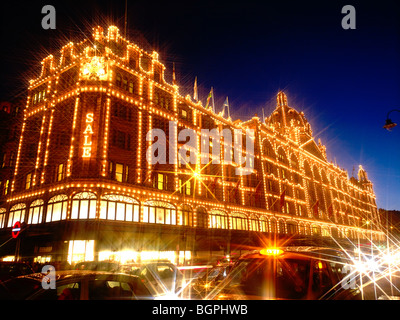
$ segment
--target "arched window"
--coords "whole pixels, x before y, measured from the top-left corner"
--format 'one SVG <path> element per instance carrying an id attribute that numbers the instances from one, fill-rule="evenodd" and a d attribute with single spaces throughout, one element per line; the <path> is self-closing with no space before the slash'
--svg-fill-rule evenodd
<path id="1" fill-rule="evenodd" d="M 305 227 L 302 221 L 301 223 L 300 221 L 299 226 L 299 233 L 300 235 L 304 235 L 306 234 Z"/>
<path id="2" fill-rule="evenodd" d="M 10 210 L 8 222 L 8 227 L 13 227 L 14 223 L 18 221 L 21 223 L 24 222 L 25 218 L 26 205 L 24 203 L 20 203 L 15 205 L 10 209 Z"/>
<path id="3" fill-rule="evenodd" d="M 182 205 L 178 210 L 178 225 L 191 226 L 193 226 L 193 212 L 191 207 L 187 205 Z"/>
<path id="4" fill-rule="evenodd" d="M 295 234 L 299 233 L 298 230 L 298 224 L 295 222 L 292 221 L 287 223 L 287 233 L 290 234 Z"/>
<path id="5" fill-rule="evenodd" d="M 198 208 L 196 213 L 197 223 L 197 227 L 202 228 L 207 228 L 208 226 L 208 218 L 206 209 L 205 209 L 201 207 L 199 208 Z"/>
<path id="6" fill-rule="evenodd" d="M 81 192 L 74 195 L 72 199 L 71 219 L 96 219 L 96 207 L 97 197 L 94 193 L 88 192 Z"/>
<path id="7" fill-rule="evenodd" d="M 263 155 L 275 159 L 275 153 L 272 146 L 268 140 L 266 138 L 263 142 Z"/>
<path id="8" fill-rule="evenodd" d="M 319 181 L 321 181 L 321 179 L 318 168 L 317 168 L 314 164 L 313 169 L 314 180 Z"/>
<path id="9" fill-rule="evenodd" d="M 277 233 L 277 224 L 276 219 L 271 219 L 270 222 L 270 232 L 273 233 Z"/>
<path id="10" fill-rule="evenodd" d="M 151 200 L 144 203 L 143 209 L 143 222 L 149 223 L 166 224 L 176 225 L 176 208 L 171 204 L 163 201 Z"/>
<path id="11" fill-rule="evenodd" d="M 5 226 L 6 210 L 5 208 L 0 208 L 0 228 L 4 228 Z"/>
<path id="12" fill-rule="evenodd" d="M 279 147 L 277 154 L 278 154 L 278 161 L 280 161 L 282 163 L 286 164 L 288 163 L 286 154 L 282 147 Z"/>
<path id="13" fill-rule="evenodd" d="M 113 220 L 135 222 L 139 222 L 139 202 L 133 198 L 125 196 L 119 195 L 109 194 L 101 197 L 100 208 L 100 219 Z"/>
<path id="14" fill-rule="evenodd" d="M 58 195 L 53 197 L 48 201 L 46 217 L 46 222 L 50 222 L 54 221 L 65 220 L 67 216 L 67 205 L 68 197 L 65 195 Z"/>
<path id="15" fill-rule="evenodd" d="M 313 225 L 312 227 L 312 231 L 313 235 L 320 236 L 321 234 L 321 226 L 317 225 Z"/>
<path id="16" fill-rule="evenodd" d="M 257 215 L 253 214 L 254 215 L 251 215 L 249 219 L 250 221 L 250 225 L 251 231 L 259 231 L 259 219 Z"/>
<path id="17" fill-rule="evenodd" d="M 279 221 L 279 233 L 281 234 L 285 234 L 286 232 L 286 230 L 285 221 L 281 219 Z"/>
<path id="18" fill-rule="evenodd" d="M 263 216 L 261 216 L 260 219 L 260 231 L 263 232 L 269 232 L 270 228 L 269 227 L 269 222 L 267 217 Z"/>
<path id="19" fill-rule="evenodd" d="M 37 224 L 42 222 L 43 212 L 44 201 L 40 199 L 33 201 L 30 206 L 28 218 L 28 224 Z"/>
<path id="20" fill-rule="evenodd" d="M 305 235 L 311 235 L 311 227 L 309 223 L 306 223 L 305 228 Z"/>
<path id="21" fill-rule="evenodd" d="M 329 227 L 325 226 L 324 225 L 321 229 L 322 235 L 324 237 L 330 237 L 331 234 L 330 233 Z"/>
<path id="22" fill-rule="evenodd" d="M 239 230 L 248 230 L 248 220 L 246 215 L 241 213 L 232 213 L 231 216 L 231 223 L 232 229 Z"/>
<path id="23" fill-rule="evenodd" d="M 209 223 L 210 223 L 209 227 L 212 228 L 223 229 L 227 229 L 229 228 L 228 223 L 228 218 L 227 214 L 223 211 L 219 210 L 211 210 L 210 215 L 210 219 Z"/>

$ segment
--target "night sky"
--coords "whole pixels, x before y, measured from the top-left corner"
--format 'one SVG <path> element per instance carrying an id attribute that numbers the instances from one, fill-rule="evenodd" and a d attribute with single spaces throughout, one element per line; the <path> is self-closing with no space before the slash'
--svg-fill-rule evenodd
<path id="1" fill-rule="evenodd" d="M 216 110 L 221 110 L 225 97 L 229 97 L 232 118 L 246 120 L 257 114 L 261 117 L 263 108 L 267 117 L 276 106 L 276 93 L 284 89 L 291 107 L 304 112 L 312 127 L 316 141 L 319 137 L 327 149 L 328 159 L 348 171 L 350 177 L 357 172 L 359 163 L 363 165 L 373 183 L 379 208 L 400 210 L 400 125 L 389 132 L 382 128 L 389 110 L 400 109 L 400 8 L 395 1 L 190 1 L 128 1 L 128 38 L 149 50 L 156 50 L 167 67 L 167 79 L 171 79 L 172 63 L 176 66 L 177 80 L 182 95 L 193 94 L 193 82 L 197 75 L 200 98 L 204 104 L 210 88 L 214 88 Z M 40 61 L 51 53 L 55 53 L 70 40 L 79 41 L 90 35 L 92 26 L 99 24 L 106 28 L 111 24 L 117 25 L 123 34 L 125 1 L 36 1 L 22 2 L 17 0 L 10 3 L 1 2 L 0 101 L 21 96 L 28 85 L 28 81 L 40 72 Z M 52 4 L 56 10 L 56 30 L 41 29 L 42 6 Z M 344 16 L 341 12 L 343 5 L 353 5 L 356 10 L 356 30 L 344 30 L 340 24 Z M 391 119 L 400 124 L 400 112 L 392 112 Z"/>

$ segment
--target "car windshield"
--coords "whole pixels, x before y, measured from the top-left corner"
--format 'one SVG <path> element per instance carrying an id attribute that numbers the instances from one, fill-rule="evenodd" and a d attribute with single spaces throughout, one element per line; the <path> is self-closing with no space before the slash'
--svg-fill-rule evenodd
<path id="1" fill-rule="evenodd" d="M 41 282 L 33 279 L 27 278 L 16 278 L 11 280 L 4 283 L 0 283 L 0 300 L 22 300 L 24 299 L 37 290 L 41 286 Z"/>
<path id="2" fill-rule="evenodd" d="M 232 272 L 232 280 L 231 285 L 239 289 L 246 295 L 257 296 L 264 299 L 300 299 L 306 296 L 309 281 L 310 267 L 310 260 L 284 259 L 269 259 L 261 258 L 259 259 L 245 259 L 239 262 Z"/>

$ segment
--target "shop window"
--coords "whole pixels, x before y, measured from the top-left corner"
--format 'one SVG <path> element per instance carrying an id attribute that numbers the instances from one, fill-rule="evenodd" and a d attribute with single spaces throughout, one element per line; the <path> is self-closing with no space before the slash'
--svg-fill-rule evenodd
<path id="1" fill-rule="evenodd" d="M 260 231 L 263 232 L 269 232 L 270 228 L 269 227 L 269 223 L 267 218 L 263 216 L 261 217 L 260 218 Z"/>
<path id="2" fill-rule="evenodd" d="M 256 215 L 252 215 L 250 218 L 250 225 L 251 231 L 259 231 L 259 220 L 257 216 Z"/>
<path id="3" fill-rule="evenodd" d="M 18 221 L 21 223 L 25 221 L 25 216 L 26 206 L 24 203 L 21 203 L 14 205 L 10 210 L 7 228 L 8 227 L 13 227 L 14 223 Z"/>
<path id="4" fill-rule="evenodd" d="M 239 230 L 248 230 L 248 220 L 246 215 L 239 213 L 232 213 L 231 218 L 231 223 L 232 229 Z"/>
<path id="5" fill-rule="evenodd" d="M 33 201 L 30 206 L 28 218 L 28 224 L 37 224 L 42 222 L 43 212 L 44 201 L 40 199 Z"/>
<path id="6" fill-rule="evenodd" d="M 273 233 L 277 233 L 277 223 L 275 219 L 271 219 L 270 224 L 270 232 Z"/>
<path id="7" fill-rule="evenodd" d="M 82 261 L 93 261 L 94 259 L 94 240 L 71 240 L 69 241 L 68 252 L 68 257 L 67 259 L 70 264 L 76 263 Z"/>
<path id="8" fill-rule="evenodd" d="M 290 234 L 297 234 L 298 232 L 298 225 L 296 223 L 290 222 L 288 223 L 287 224 L 287 233 Z"/>
<path id="9" fill-rule="evenodd" d="M 4 208 L 0 208 L 0 228 L 4 228 L 5 226 L 6 213 L 6 209 Z"/>
<path id="10" fill-rule="evenodd" d="M 279 220 L 279 232 L 280 234 L 284 234 L 286 233 L 285 222 L 283 220 Z"/>
<path id="11" fill-rule="evenodd" d="M 190 206 L 186 205 L 183 205 L 178 211 L 178 224 L 181 225 L 189 226 L 193 226 L 193 212 Z"/>
<path id="12" fill-rule="evenodd" d="M 143 211 L 143 222 L 149 223 L 168 224 L 176 225 L 176 209 L 173 205 L 166 202 L 160 201 L 148 201 L 144 204 Z"/>
<path id="13" fill-rule="evenodd" d="M 48 201 L 46 218 L 46 222 L 50 222 L 54 221 L 65 220 L 67 216 L 67 205 L 68 197 L 65 195 L 58 195 L 53 197 Z"/>
<path id="14" fill-rule="evenodd" d="M 133 198 L 125 196 L 119 195 L 106 195 L 101 197 L 100 208 L 100 219 L 111 220 L 126 221 L 135 222 L 139 222 L 139 213 L 140 211 L 139 202 Z"/>
<path id="15" fill-rule="evenodd" d="M 208 218 L 207 211 L 203 208 L 198 208 L 197 211 L 196 215 L 197 219 L 197 227 L 203 228 L 207 228 L 208 226 Z"/>
<path id="16" fill-rule="evenodd" d="M 94 219 L 96 216 L 96 200 L 97 198 L 95 194 L 90 192 L 82 192 L 78 193 L 73 197 L 72 202 L 71 219 Z"/>
<path id="17" fill-rule="evenodd" d="M 227 214 L 223 211 L 219 210 L 211 210 L 210 215 L 210 219 L 209 223 L 210 223 L 209 227 L 211 228 L 224 229 L 228 229 L 229 227 L 228 222 L 228 218 Z"/>

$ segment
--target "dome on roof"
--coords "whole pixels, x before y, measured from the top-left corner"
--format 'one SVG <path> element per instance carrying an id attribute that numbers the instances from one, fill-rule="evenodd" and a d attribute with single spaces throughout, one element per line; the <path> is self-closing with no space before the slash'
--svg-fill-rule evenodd
<path id="1" fill-rule="evenodd" d="M 287 97 L 285 93 L 280 90 L 277 95 L 277 105 L 271 116 L 266 119 L 266 123 L 275 128 L 295 127 L 299 127 L 303 129 L 302 131 L 311 134 L 311 129 L 309 123 L 305 117 L 303 112 L 299 112 L 293 108 L 289 107 Z"/>

